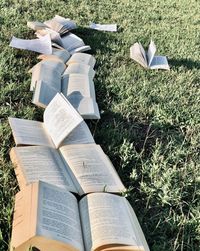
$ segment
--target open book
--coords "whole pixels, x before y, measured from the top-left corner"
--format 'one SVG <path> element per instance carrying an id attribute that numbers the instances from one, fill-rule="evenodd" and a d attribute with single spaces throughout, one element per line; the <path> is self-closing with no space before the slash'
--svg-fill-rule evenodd
<path id="1" fill-rule="evenodd" d="M 44 59 L 50 60 L 53 59 L 58 59 L 62 60 L 64 64 L 68 61 L 71 55 L 70 54 L 67 50 L 63 49 L 52 48 L 52 54 L 50 55 L 46 54 L 42 54 L 37 57 L 39 59 L 45 60 Z"/>
<path id="2" fill-rule="evenodd" d="M 44 22 L 44 23 L 37 21 L 33 21 L 27 22 L 27 26 L 35 31 L 49 28 L 61 34 L 62 35 L 66 33 L 70 30 L 74 29 L 77 27 L 75 22 L 72 20 L 68 18 L 67 19 L 56 14 L 54 18 Z"/>
<path id="3" fill-rule="evenodd" d="M 168 70 L 170 69 L 168 63 L 166 56 L 155 56 L 156 48 L 155 43 L 152 41 L 151 41 L 148 48 L 148 50 L 146 53 L 141 43 L 137 43 L 133 44 L 130 48 L 130 55 L 131 59 L 132 59 L 141 65 L 145 68 L 156 69 L 163 69 Z"/>
<path id="4" fill-rule="evenodd" d="M 126 198 L 111 194 L 105 193 L 93 193 L 84 197 L 78 202 L 76 198 L 71 193 L 50 184 L 42 182 L 38 182 L 30 185 L 16 195 L 15 200 L 15 206 L 12 231 L 11 244 L 11 250 L 16 251 L 29 250 L 30 247 L 34 247 L 41 251 L 53 251 L 57 250 L 62 251 L 70 250 L 71 251 L 99 251 L 103 250 L 108 251 L 114 250 L 119 251 L 149 251 L 144 235 L 134 212 Z"/>
<path id="5" fill-rule="evenodd" d="M 68 100 L 61 94 L 56 94 L 56 95 L 45 109 L 43 117 L 44 122 L 41 122 L 23 119 L 13 118 L 9 118 L 9 122 L 12 130 L 16 145 L 38 145 L 51 147 L 58 148 L 64 140 L 70 136 L 69 139 L 71 138 L 73 144 L 76 137 L 82 137 L 84 142 L 85 135 L 79 135 L 78 128 L 83 120 L 79 113 L 75 110 Z M 87 125 L 83 122 L 83 131 L 87 131 Z M 68 141 L 68 145 L 72 142 Z"/>
<path id="6" fill-rule="evenodd" d="M 81 195 L 93 192 L 105 192 L 120 193 L 126 190 L 123 185 L 110 160 L 99 145 L 94 144 L 82 144 L 66 145 L 59 148 L 59 150 L 43 146 L 13 147 L 10 153 L 11 160 L 14 166 L 16 175 L 19 183 L 20 189 L 22 189 L 29 184 L 41 180 L 66 189 L 67 190 Z"/>

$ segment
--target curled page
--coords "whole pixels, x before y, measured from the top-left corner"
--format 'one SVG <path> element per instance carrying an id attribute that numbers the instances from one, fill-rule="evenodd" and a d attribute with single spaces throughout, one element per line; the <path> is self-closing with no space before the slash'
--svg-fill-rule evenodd
<path id="1" fill-rule="evenodd" d="M 13 36 L 11 41 L 9 45 L 12 47 L 20 49 L 23 49 L 37 52 L 45 54 L 52 54 L 52 50 L 51 39 L 49 34 L 46 35 L 38 39 L 24 40 L 26 39 L 20 39 Z"/>
<path id="2" fill-rule="evenodd" d="M 117 24 L 104 24 L 106 25 L 92 23 L 88 26 L 92 29 L 104 31 L 108 31 L 115 32 L 117 31 Z"/>

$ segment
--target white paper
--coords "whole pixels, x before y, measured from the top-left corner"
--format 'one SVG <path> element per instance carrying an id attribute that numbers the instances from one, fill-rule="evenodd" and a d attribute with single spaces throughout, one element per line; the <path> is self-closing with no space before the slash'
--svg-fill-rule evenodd
<path id="1" fill-rule="evenodd" d="M 52 54 L 52 50 L 51 39 L 49 34 L 46 35 L 38 39 L 24 40 L 26 39 L 20 39 L 13 36 L 11 41 L 9 45 L 12 47 L 20 49 L 23 49 L 37 52 L 45 54 Z"/>
<path id="2" fill-rule="evenodd" d="M 104 31 L 108 31 L 115 32 L 117 31 L 117 24 L 103 24 L 105 25 L 92 23 L 88 26 L 92 29 Z"/>

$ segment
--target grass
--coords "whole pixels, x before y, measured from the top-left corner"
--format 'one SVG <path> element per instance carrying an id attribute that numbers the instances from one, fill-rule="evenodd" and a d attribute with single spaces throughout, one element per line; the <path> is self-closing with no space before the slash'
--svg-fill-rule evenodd
<path id="1" fill-rule="evenodd" d="M 18 190 L 16 179 L 9 158 L 9 149 L 15 145 L 8 125 L 7 116 L 13 116 L 38 120 L 42 120 L 42 111 L 31 104 L 31 93 L 29 92 L 30 76 L 27 72 L 37 61 L 35 53 L 10 48 L 8 44 L 12 35 L 23 38 L 34 38 L 34 33 L 26 27 L 27 20 L 46 20 L 57 14 L 72 18 L 77 21 L 79 28 L 75 33 L 84 39 L 92 48 L 91 52 L 97 59 L 95 83 L 97 99 L 101 112 L 101 121 L 87 121 L 97 143 L 101 145 L 112 161 L 124 183 L 128 189 L 127 196 L 137 215 L 150 247 L 152 251 L 190 251 L 198 251 L 200 244 L 200 205 L 199 201 L 200 189 L 200 115 L 199 110 L 200 106 L 199 51 L 200 47 L 199 32 L 200 25 L 199 16 L 200 2 L 193 0 L 165 0 L 160 1 L 128 0 L 119 1 L 115 0 L 86 0 L 82 1 L 72 0 L 66 1 L 48 0 L 22 1 L 0 0 L 0 23 L 1 27 L 0 38 L 0 116 L 1 120 L 0 129 L 0 188 L 0 251 L 8 250 L 12 223 L 14 195 Z M 160 55 L 167 55 L 171 68 L 170 72 L 145 70 L 133 62 L 129 57 L 129 48 L 133 42 L 138 41 L 147 46 L 151 37 L 155 40 Z M 98 23 L 118 23 L 118 33 L 110 33 L 94 31 L 87 28 L 90 21 Z"/>

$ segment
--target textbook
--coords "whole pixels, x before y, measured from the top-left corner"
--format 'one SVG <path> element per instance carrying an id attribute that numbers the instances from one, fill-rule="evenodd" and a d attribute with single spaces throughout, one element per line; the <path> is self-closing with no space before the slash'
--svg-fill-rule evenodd
<path id="1" fill-rule="evenodd" d="M 168 63 L 166 56 L 155 56 L 156 48 L 155 43 L 151 40 L 150 44 L 149 45 L 148 50 L 146 53 L 141 43 L 134 43 L 130 48 L 130 58 L 132 59 L 141 65 L 145 68 L 154 69 L 163 69 L 168 70 L 170 69 Z"/>
<path id="2" fill-rule="evenodd" d="M 75 196 L 66 190 L 41 181 L 32 184 L 16 194 L 15 203 L 11 242 L 10 246 L 12 251 L 23 251 L 32 248 L 42 251 L 56 251 L 54 250 L 64 251 L 68 250 L 73 251 L 115 251 L 149 251 L 148 245 L 146 241 L 142 230 L 132 207 L 126 199 L 117 195 L 106 193 L 93 193 L 85 196 L 78 202 Z"/>
<path id="3" fill-rule="evenodd" d="M 13 164 L 17 179 L 21 190 L 28 184 L 41 180 L 66 189 L 68 191 L 81 195 L 93 192 L 105 192 L 120 193 L 126 190 L 120 179 L 115 169 L 107 155 L 105 154 L 100 145 L 93 144 L 78 144 L 61 146 L 59 150 L 43 146 L 37 146 L 15 147 L 11 149 L 10 154 L 11 160 Z"/>
<path id="4" fill-rule="evenodd" d="M 75 139 L 77 134 L 79 136 L 77 131 L 77 127 L 83 122 L 83 118 L 81 116 L 73 107 L 67 99 L 61 94 L 56 94 L 56 95 L 49 104 L 46 108 L 43 115 L 43 122 L 35 121 L 24 119 L 13 118 L 9 117 L 9 121 L 13 134 L 15 142 L 17 146 L 22 145 L 38 145 L 47 146 L 55 148 L 58 148 L 61 144 L 70 134 L 75 134 L 70 137 Z M 85 123 L 85 129 L 87 127 Z M 82 135 L 82 136 L 84 140 L 84 135 Z M 68 143 L 70 144 L 70 140 Z"/>
<path id="5" fill-rule="evenodd" d="M 63 75 L 62 79 L 58 74 L 55 74 L 49 82 L 43 81 L 38 81 L 35 87 L 35 89 L 32 102 L 36 105 L 40 107 L 45 108 L 50 103 L 53 98 L 58 92 L 63 94 L 84 119 L 99 119 L 100 115 L 98 106 L 96 102 L 96 98 L 93 80 L 88 77 L 87 75 L 83 74 L 67 74 Z"/>

